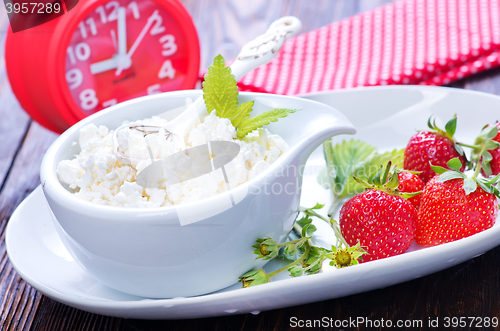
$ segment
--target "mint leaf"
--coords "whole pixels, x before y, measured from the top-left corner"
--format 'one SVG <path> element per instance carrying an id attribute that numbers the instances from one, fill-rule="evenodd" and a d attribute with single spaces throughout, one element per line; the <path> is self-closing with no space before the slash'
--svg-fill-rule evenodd
<path id="1" fill-rule="evenodd" d="M 230 114 L 233 114 L 237 107 L 238 103 L 238 89 L 234 75 L 232 75 L 230 67 L 226 67 L 224 58 L 220 55 L 219 55 L 214 58 L 213 65 L 208 68 L 208 72 L 205 76 L 203 84 L 203 96 L 207 110 L 210 114 L 215 108 L 217 117 L 225 118 L 229 118 Z"/>
<path id="2" fill-rule="evenodd" d="M 231 113 L 229 118 L 232 123 L 234 127 L 238 127 L 241 123 L 249 117 L 251 112 L 252 112 L 252 108 L 254 104 L 254 100 L 249 102 L 240 104 L 232 114 Z"/>
<path id="3" fill-rule="evenodd" d="M 247 134 L 272 122 L 276 122 L 280 118 L 286 117 L 290 114 L 295 112 L 298 110 L 281 108 L 277 108 L 272 110 L 271 110 L 254 117 L 245 119 L 238 127 L 237 135 L 240 139 L 246 136 Z"/>

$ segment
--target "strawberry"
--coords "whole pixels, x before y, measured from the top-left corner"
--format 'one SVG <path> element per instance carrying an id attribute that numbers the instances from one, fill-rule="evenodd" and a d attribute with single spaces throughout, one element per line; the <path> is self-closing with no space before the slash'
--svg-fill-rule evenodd
<path id="1" fill-rule="evenodd" d="M 462 144 L 462 145 L 473 149 L 471 156 L 472 162 L 478 162 L 482 159 L 482 174 L 486 177 L 492 175 L 496 175 L 500 173 L 500 131 L 499 133 L 500 123 L 496 123 L 495 125 L 489 125 L 484 127 L 480 134 L 476 139 L 474 145 L 470 146 L 471 145 Z"/>
<path id="2" fill-rule="evenodd" d="M 385 192 L 377 190 L 369 190 L 353 197 L 344 204 L 340 212 L 340 218 L 339 222 L 342 234 L 348 244 L 353 247 L 359 240 L 362 247 L 367 251 L 369 255 L 365 255 L 363 262 L 370 261 L 404 253 L 409 248 L 415 237 L 415 226 L 417 218 L 417 211 L 410 202 L 403 198 L 398 196 L 394 196 Z"/>
<path id="3" fill-rule="evenodd" d="M 421 191 L 424 189 L 424 184 L 420 178 L 415 174 L 408 172 L 403 171 L 398 173 L 399 184 L 398 188 L 400 192 L 409 193 L 413 193 Z M 421 198 L 421 194 L 408 198 L 408 201 L 418 210 L 420 204 Z"/>
<path id="4" fill-rule="evenodd" d="M 431 117 L 428 121 L 428 125 L 431 131 L 421 131 L 411 137 L 404 154 L 404 169 L 415 171 L 420 171 L 419 176 L 425 184 L 435 175 L 432 170 L 429 163 L 439 166 L 445 167 L 447 162 L 453 158 L 458 157 L 464 165 L 462 171 L 465 169 L 466 159 L 462 148 L 456 144 L 453 136 L 455 132 L 457 120 L 455 116 L 445 125 L 445 132 L 436 126 L 435 121 Z"/>
<path id="5" fill-rule="evenodd" d="M 479 164 L 475 174 L 471 179 L 460 171 L 462 165 L 458 158 L 449 161 L 447 165 L 451 170 L 440 167 L 432 167 L 439 175 L 430 180 L 425 187 L 418 212 L 416 239 L 417 243 L 423 246 L 433 246 L 467 237 L 490 228 L 495 222 L 498 212 L 498 206 L 497 197 L 500 191 L 495 187 L 500 176 L 486 179 L 476 177 L 482 164 Z"/>
<path id="6" fill-rule="evenodd" d="M 359 242 L 369 255 L 364 256 L 364 262 L 400 254 L 406 251 L 414 240 L 417 212 L 414 206 L 402 196 L 412 197 L 422 192 L 404 193 L 399 193 L 399 175 L 395 169 L 390 175 L 391 162 L 389 162 L 385 170 L 382 167 L 369 183 L 354 178 L 369 189 L 368 190 L 351 198 L 341 207 L 339 223 L 342 234 L 348 244 L 352 246 Z"/>

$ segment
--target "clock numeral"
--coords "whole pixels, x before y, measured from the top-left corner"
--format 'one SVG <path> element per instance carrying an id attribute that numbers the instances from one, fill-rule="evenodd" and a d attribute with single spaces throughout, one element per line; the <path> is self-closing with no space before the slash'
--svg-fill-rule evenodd
<path id="1" fill-rule="evenodd" d="M 176 53 L 177 49 L 178 48 L 176 42 L 175 44 L 175 39 L 174 35 L 168 34 L 163 36 L 159 39 L 159 41 L 162 45 L 163 49 L 162 54 L 164 56 L 170 56 Z"/>
<path id="2" fill-rule="evenodd" d="M 102 24 L 106 24 L 107 23 L 107 19 L 104 7 L 102 6 L 100 6 L 95 9 L 95 11 L 98 15 L 99 13 L 100 19 Z"/>
<path id="3" fill-rule="evenodd" d="M 148 95 L 157 94 L 161 93 L 161 85 L 159 84 L 154 84 L 156 85 L 149 86 L 147 89 L 147 93 Z"/>
<path id="4" fill-rule="evenodd" d="M 149 20 L 151 20 L 155 23 L 152 24 L 154 24 L 150 30 L 150 35 L 153 36 L 164 32 L 165 31 L 165 27 L 163 25 L 162 27 L 163 19 L 158 13 L 158 11 L 155 11 L 152 16 L 150 16 Z"/>
<path id="5" fill-rule="evenodd" d="M 96 24 L 94 18 L 90 17 L 92 18 L 88 18 L 85 22 L 89 27 L 90 31 L 92 35 L 97 35 L 97 29 Z"/>
<path id="6" fill-rule="evenodd" d="M 83 21 L 79 24 L 78 28 L 79 26 L 80 33 L 83 39 L 86 39 L 88 36 L 87 31 L 85 25 L 86 24 L 89 26 L 90 32 L 93 35 L 97 35 L 97 30 L 94 18 L 87 18 L 89 19 L 85 20 L 85 24 Z"/>
<path id="7" fill-rule="evenodd" d="M 162 65 L 160 70 L 158 74 L 158 78 L 161 79 L 168 77 L 168 78 L 173 79 L 175 76 L 175 69 L 173 68 L 171 60 L 166 60 Z"/>
<path id="8" fill-rule="evenodd" d="M 80 107 L 84 110 L 90 110 L 96 107 L 99 101 L 98 100 L 96 96 L 96 92 L 92 89 L 84 89 L 79 95 L 80 100 L 81 102 Z"/>
<path id="9" fill-rule="evenodd" d="M 105 6 L 106 9 L 113 9 L 107 18 L 108 23 L 109 22 L 114 21 L 118 19 L 118 10 L 120 6 L 120 4 L 116 1 L 109 1 Z"/>
<path id="10" fill-rule="evenodd" d="M 82 22 L 78 25 L 80 32 L 80 33 L 83 39 L 86 39 L 87 38 L 87 34 L 85 26 L 83 22 Z"/>
<path id="11" fill-rule="evenodd" d="M 134 1 L 133 1 L 129 3 L 128 7 L 132 12 L 134 19 L 140 19 L 140 14 L 137 3 Z"/>
<path id="12" fill-rule="evenodd" d="M 116 21 L 118 18 L 118 9 L 120 8 L 120 4 L 116 1 L 111 1 L 109 2 L 103 6 L 102 5 L 96 8 L 95 11 L 99 16 L 102 24 L 106 24 L 108 22 Z M 129 6 L 132 10 L 135 18 L 137 19 L 136 14 L 131 3 Z M 111 10 L 111 11 L 108 16 L 106 14 L 106 10 Z M 139 15 L 137 5 L 136 3 L 135 6 L 137 10 L 137 15 Z"/>
<path id="13" fill-rule="evenodd" d="M 79 69 L 75 68 L 66 72 L 66 79 L 70 89 L 74 89 L 80 86 L 83 80 L 83 75 L 82 73 Z"/>
<path id="14" fill-rule="evenodd" d="M 112 106 L 117 104 L 117 99 L 113 99 L 106 101 L 102 103 L 102 107 L 105 108 Z"/>
<path id="15" fill-rule="evenodd" d="M 91 52 L 90 46 L 86 43 L 84 42 L 80 42 L 82 43 L 78 43 L 73 49 L 73 46 L 69 46 L 67 50 L 67 53 L 71 64 L 75 64 L 77 59 L 80 61 L 85 61 L 89 59 Z"/>

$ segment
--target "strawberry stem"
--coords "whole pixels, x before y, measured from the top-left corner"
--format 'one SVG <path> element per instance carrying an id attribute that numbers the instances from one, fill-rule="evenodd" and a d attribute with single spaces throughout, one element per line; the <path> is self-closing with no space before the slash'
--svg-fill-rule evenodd
<path id="1" fill-rule="evenodd" d="M 271 278 L 284 271 L 302 262 L 308 256 L 311 249 L 311 247 L 308 242 L 305 243 L 306 249 L 304 253 L 300 258 L 289 264 L 283 267 L 268 274 L 268 277 Z"/>
<path id="2" fill-rule="evenodd" d="M 480 149 L 481 147 L 482 146 L 475 145 L 471 145 L 459 142 L 456 143 L 461 146 L 470 148 L 476 150 Z"/>
<path id="3" fill-rule="evenodd" d="M 482 167 L 483 160 L 483 156 L 482 156 L 486 149 L 486 145 L 484 144 L 483 143 L 481 150 L 479 154 L 481 156 L 476 166 L 474 173 L 472 177 L 475 178 L 478 176 L 480 171 Z"/>

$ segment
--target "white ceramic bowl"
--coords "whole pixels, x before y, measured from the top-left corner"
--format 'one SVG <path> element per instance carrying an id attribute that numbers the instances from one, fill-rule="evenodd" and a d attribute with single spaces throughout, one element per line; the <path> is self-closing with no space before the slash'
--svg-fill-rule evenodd
<path id="1" fill-rule="evenodd" d="M 288 117 L 268 126 L 269 130 L 280 135 L 287 141 L 291 148 L 260 176 L 227 192 L 198 202 L 169 207 L 148 209 L 101 206 L 79 199 L 64 188 L 57 178 L 56 167 L 61 160 L 73 158 L 79 151 L 79 146 L 74 144 L 78 139 L 80 129 L 88 124 L 105 125 L 112 129 L 117 127 L 125 120 L 137 120 L 155 115 L 184 105 L 187 97 L 194 99 L 201 95 L 201 91 L 178 91 L 140 98 L 122 103 L 86 118 L 69 129 L 58 138 L 48 150 L 43 160 L 40 175 L 44 193 L 52 212 L 55 225 L 62 240 L 74 258 L 94 277 L 108 286 L 123 292 L 151 298 L 168 298 L 200 295 L 221 289 L 235 283 L 240 275 L 253 268 L 263 266 L 263 261 L 256 261 L 252 247 L 257 237 L 269 236 L 280 242 L 284 241 L 296 217 L 301 188 L 303 167 L 310 153 L 329 137 L 339 134 L 353 134 L 355 130 L 347 118 L 335 109 L 317 102 L 298 98 L 256 93 L 240 93 L 240 102 L 255 100 L 253 116 L 276 107 L 302 109 Z M 231 194 L 235 204 L 231 204 Z"/>

